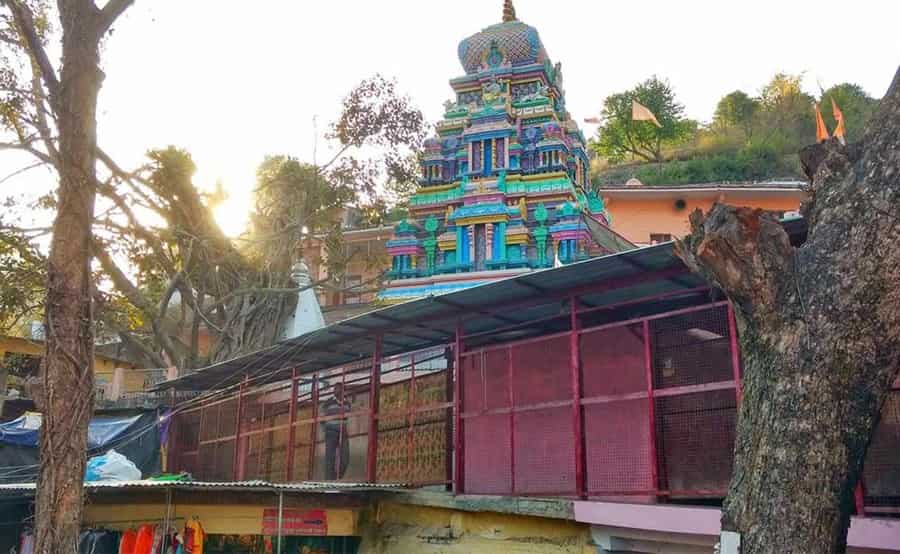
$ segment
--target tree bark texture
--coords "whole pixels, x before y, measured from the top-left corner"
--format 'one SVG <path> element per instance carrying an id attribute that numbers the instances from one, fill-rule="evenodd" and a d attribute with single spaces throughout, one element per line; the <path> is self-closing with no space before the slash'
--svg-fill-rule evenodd
<path id="1" fill-rule="evenodd" d="M 697 211 L 691 216 L 692 234 L 677 244 L 677 252 L 687 265 L 722 289 L 734 303 L 743 357 L 743 399 L 739 410 L 734 473 L 723 511 L 723 529 L 741 533 L 743 554 L 776 553 L 830 554 L 844 552 L 856 486 L 868 445 L 900 360 L 900 88 L 899 71 L 860 143 L 844 147 L 834 140 L 806 148 L 800 155 L 809 179 L 810 200 L 801 208 L 809 226 L 807 242 L 795 249 L 780 224 L 760 211 L 717 204 L 705 217 Z"/>
<path id="2" fill-rule="evenodd" d="M 59 0 L 58 5 L 62 31 L 62 62 L 59 80 L 45 71 L 43 77 L 50 93 L 50 102 L 55 112 L 59 138 L 57 170 L 59 175 L 58 202 L 48 261 L 48 289 L 45 310 L 46 350 L 41 369 L 41 390 L 37 403 L 44 416 L 40 439 L 40 466 L 35 504 L 36 516 L 35 553 L 77 553 L 82 511 L 88 425 L 93 411 L 93 336 L 91 264 L 91 236 L 96 188 L 96 106 L 103 75 L 99 67 L 99 43 L 109 26 L 132 1 L 112 0 L 100 11 L 91 0 Z"/>

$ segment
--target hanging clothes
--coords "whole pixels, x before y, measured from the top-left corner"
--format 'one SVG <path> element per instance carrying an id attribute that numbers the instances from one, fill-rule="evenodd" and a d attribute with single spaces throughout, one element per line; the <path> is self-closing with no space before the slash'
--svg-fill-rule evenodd
<path id="1" fill-rule="evenodd" d="M 29 530 L 22 533 L 21 537 L 20 542 L 19 554 L 33 554 L 34 546 L 34 537 Z"/>
<path id="2" fill-rule="evenodd" d="M 163 543 L 164 533 L 165 532 L 163 528 L 158 526 L 154 529 L 153 540 L 151 551 L 154 554 L 160 554 Z"/>
<path id="3" fill-rule="evenodd" d="M 183 554 L 191 554 L 193 546 L 193 542 L 194 530 L 186 524 L 183 533 Z"/>
<path id="4" fill-rule="evenodd" d="M 79 544 L 79 554 L 118 554 L 120 543 L 120 536 L 118 532 L 106 530 L 88 530 L 81 533 Z"/>
<path id="5" fill-rule="evenodd" d="M 129 529 L 123 533 L 119 547 L 119 554 L 134 554 L 135 550 L 137 535 L 136 531 Z"/>
<path id="6" fill-rule="evenodd" d="M 137 533 L 135 543 L 134 554 L 153 554 L 153 543 L 155 526 L 147 524 L 140 527 Z"/>
<path id="7" fill-rule="evenodd" d="M 185 534 L 185 551 L 191 554 L 203 554 L 204 543 L 206 536 L 205 532 L 199 520 L 195 518 L 190 520 L 186 523 Z"/>

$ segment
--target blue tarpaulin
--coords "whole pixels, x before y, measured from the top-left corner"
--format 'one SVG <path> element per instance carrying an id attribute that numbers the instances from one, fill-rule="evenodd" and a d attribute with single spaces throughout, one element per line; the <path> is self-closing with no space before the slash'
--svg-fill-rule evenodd
<path id="1" fill-rule="evenodd" d="M 102 448 L 113 442 L 127 431 L 139 420 L 141 415 L 127 417 L 115 416 L 97 416 L 92 419 L 89 425 L 88 438 L 88 449 Z M 38 445 L 39 432 L 42 421 L 41 414 L 28 413 L 14 420 L 4 423 L 0 423 L 0 443 L 22 446 L 34 447 Z"/>
<path id="2" fill-rule="evenodd" d="M 161 412 L 157 410 L 133 410 L 112 410 L 94 414 L 89 426 L 89 442 L 87 454 L 89 458 L 108 454 L 112 448 L 135 464 L 144 476 L 150 476 L 160 472 L 160 456 Z M 36 479 L 39 466 L 38 438 L 42 421 L 41 414 L 27 411 L 24 416 L 12 421 L 0 424 L 0 483 L 14 483 L 31 482 Z"/>

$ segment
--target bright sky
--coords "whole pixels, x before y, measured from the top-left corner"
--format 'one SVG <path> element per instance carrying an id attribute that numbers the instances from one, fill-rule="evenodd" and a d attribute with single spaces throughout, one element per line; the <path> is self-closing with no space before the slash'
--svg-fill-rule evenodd
<path id="1" fill-rule="evenodd" d="M 326 157 L 323 133 L 338 114 L 341 99 L 356 82 L 377 72 L 394 77 L 433 123 L 441 115 L 443 102 L 451 96 L 448 80 L 463 73 L 455 54 L 459 40 L 501 19 L 502 0 L 333 0 L 321 2 L 302 0 L 138 0 L 116 27 L 103 52 L 106 77 L 100 100 L 100 143 L 124 165 L 135 166 L 147 148 L 173 144 L 189 149 L 199 167 L 197 185 L 211 185 L 220 178 L 232 197 L 219 217 L 228 232 L 237 233 L 245 223 L 256 167 L 266 154 L 286 153 L 311 161 L 315 139 L 312 119 L 317 116 L 320 161 Z M 900 42 L 896 33 L 900 3 L 881 0 L 789 0 L 649 0 L 629 2 L 586 0 L 515 0 L 519 20 L 537 27 L 553 62 L 562 61 L 568 107 L 578 121 L 597 113 L 605 95 L 623 90 L 654 73 L 669 79 L 691 118 L 709 120 L 719 97 L 738 88 L 754 93 L 777 71 L 806 72 L 808 91 L 846 81 L 856 82 L 878 98 L 884 93 L 900 60 Z"/>

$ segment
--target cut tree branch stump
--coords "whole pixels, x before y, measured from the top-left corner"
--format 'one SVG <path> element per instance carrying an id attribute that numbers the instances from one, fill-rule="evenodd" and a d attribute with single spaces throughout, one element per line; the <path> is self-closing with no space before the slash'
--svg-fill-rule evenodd
<path id="1" fill-rule="evenodd" d="M 759 210 L 715 204 L 708 214 L 691 214 L 691 234 L 676 244 L 676 253 L 688 267 L 721 289 L 734 304 L 743 360 L 743 400 L 739 410 L 733 479 L 723 509 L 723 529 L 740 533 L 742 554 L 777 553 L 828 554 L 845 552 L 855 486 L 859 483 L 866 451 L 900 361 L 900 75 L 899 71 L 859 144 L 844 146 L 834 139 L 802 150 L 801 161 L 809 180 L 809 200 L 801 207 L 809 229 L 805 244 L 793 248 L 779 222 Z"/>

